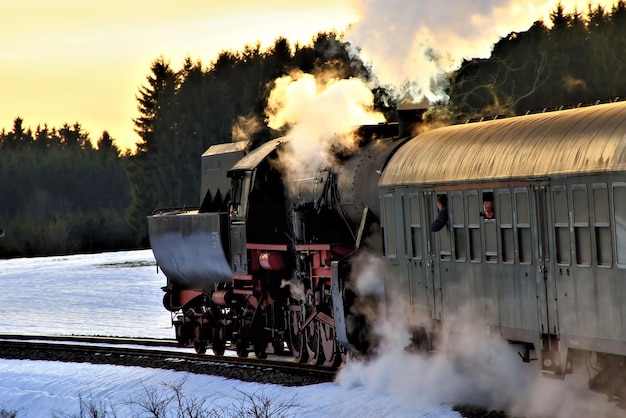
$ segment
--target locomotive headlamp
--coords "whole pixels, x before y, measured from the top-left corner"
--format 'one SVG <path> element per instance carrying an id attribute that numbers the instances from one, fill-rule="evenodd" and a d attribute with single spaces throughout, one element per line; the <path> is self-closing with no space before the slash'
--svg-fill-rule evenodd
<path id="1" fill-rule="evenodd" d="M 284 266 L 284 262 L 281 253 L 270 251 L 272 252 L 264 252 L 259 255 L 259 263 L 264 270 L 269 270 L 273 271 L 282 269 Z"/>

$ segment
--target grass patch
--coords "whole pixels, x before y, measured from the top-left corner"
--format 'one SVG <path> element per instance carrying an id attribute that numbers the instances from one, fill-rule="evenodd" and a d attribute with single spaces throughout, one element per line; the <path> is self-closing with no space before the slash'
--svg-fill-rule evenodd
<path id="1" fill-rule="evenodd" d="M 229 402 L 226 406 L 216 406 L 216 402 L 219 398 L 223 405 L 225 396 L 215 393 L 210 396 L 198 397 L 184 389 L 186 377 L 173 383 L 165 383 L 157 387 L 148 387 L 143 385 L 143 394 L 136 399 L 132 398 L 120 405 L 114 405 L 109 402 L 79 395 L 79 413 L 54 412 L 53 418 L 113 418 L 130 416 L 140 418 L 285 418 L 296 415 L 293 410 L 298 408 L 295 396 L 285 402 L 280 402 L 265 395 L 260 391 L 251 394 L 239 391 L 240 396 L 227 395 Z M 0 411 L 0 418 L 19 418 L 19 413 L 11 411 L 7 411 L 10 415 L 3 415 Z"/>

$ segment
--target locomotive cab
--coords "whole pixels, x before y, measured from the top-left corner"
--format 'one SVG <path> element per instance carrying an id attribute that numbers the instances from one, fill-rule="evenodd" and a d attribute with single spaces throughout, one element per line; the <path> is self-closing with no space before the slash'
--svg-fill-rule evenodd
<path id="1" fill-rule="evenodd" d="M 247 352 L 253 350 L 258 357 L 265 357 L 267 348 L 270 343 L 275 353 L 284 351 L 286 340 L 285 334 L 286 324 L 284 305 L 289 292 L 288 288 L 281 287 L 282 282 L 289 279 L 292 273 L 293 255 L 288 249 L 289 239 L 283 182 L 280 174 L 271 164 L 276 148 L 283 142 L 279 139 L 269 142 L 252 151 L 234 165 L 228 173 L 231 183 L 231 193 L 232 199 L 229 205 L 229 225 L 232 280 L 232 291 L 240 301 L 239 312 L 233 336 L 235 346 L 239 355 L 245 356 Z"/>

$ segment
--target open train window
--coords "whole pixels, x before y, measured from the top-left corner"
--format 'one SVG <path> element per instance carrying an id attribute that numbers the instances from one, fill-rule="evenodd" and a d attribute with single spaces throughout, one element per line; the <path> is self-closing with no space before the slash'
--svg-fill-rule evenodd
<path id="1" fill-rule="evenodd" d="M 482 194 L 482 210 L 479 214 L 483 217 L 483 221 L 485 236 L 485 260 L 489 263 L 498 263 L 498 257 L 497 234 L 495 215 L 495 206 L 494 195 L 492 191 L 484 191 Z M 494 212 L 492 217 L 485 213 L 484 208 L 490 203 L 494 208 Z"/>
<path id="2" fill-rule="evenodd" d="M 451 249 L 450 228 L 447 226 L 440 230 L 437 235 L 439 238 L 439 256 L 442 261 L 451 261 Z M 438 193 L 437 196 L 443 196 L 447 202 L 447 193 Z M 438 216 L 437 215 L 437 207 L 435 207 L 434 217 Z M 450 222 L 447 223 L 450 225 Z"/>
<path id="3" fill-rule="evenodd" d="M 570 265 L 571 259 L 569 225 L 569 212 L 567 195 L 565 186 L 554 186 L 552 193 L 552 206 L 555 232 L 556 260 L 559 265 Z"/>
<path id="4" fill-rule="evenodd" d="M 626 267 L 626 183 L 615 183 L 613 186 L 613 207 L 615 231 L 615 237 L 617 257 L 617 262 L 620 267 Z"/>
<path id="5" fill-rule="evenodd" d="M 484 191 L 482 194 L 482 204 L 480 214 L 480 216 L 487 220 L 491 219 L 495 219 L 495 205 L 494 196 L 493 192 L 489 191 Z"/>

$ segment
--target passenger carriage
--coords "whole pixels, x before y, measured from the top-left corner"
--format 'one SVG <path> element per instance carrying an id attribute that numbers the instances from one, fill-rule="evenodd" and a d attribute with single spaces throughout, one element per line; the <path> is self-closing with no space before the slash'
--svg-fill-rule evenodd
<path id="1" fill-rule="evenodd" d="M 626 102 L 614 103 L 447 127 L 430 131 L 414 138 L 397 151 L 383 172 L 379 185 L 386 261 L 393 273 L 387 277 L 389 288 L 406 295 L 414 338 L 431 347 L 446 328 L 469 323 L 480 326 L 484 331 L 523 344 L 522 356 L 527 362 L 537 355 L 543 373 L 558 376 L 571 372 L 575 354 L 593 355 L 597 366 L 607 373 L 622 373 L 626 344 Z M 449 223 L 441 232 L 430 232 L 430 224 L 437 215 L 435 199 L 438 194 L 447 194 Z M 495 202 L 495 220 L 481 218 L 482 202 L 489 197 Z M 388 291 L 388 302 L 399 293 Z"/>

